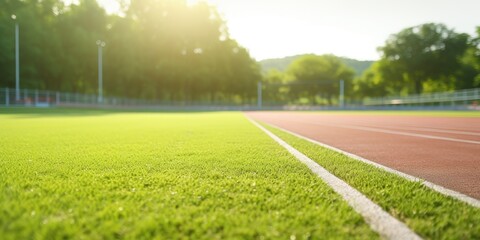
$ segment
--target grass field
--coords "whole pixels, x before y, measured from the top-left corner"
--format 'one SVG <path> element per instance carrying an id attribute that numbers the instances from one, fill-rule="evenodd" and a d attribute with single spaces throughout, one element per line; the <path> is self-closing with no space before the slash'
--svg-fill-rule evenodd
<path id="1" fill-rule="evenodd" d="M 278 238 L 287 239 L 331 238 L 348 239 L 374 239 L 378 237 L 357 213 L 306 167 L 300 163 L 253 125 L 240 113 L 122 113 L 114 111 L 44 110 L 0 110 L 0 235 L 2 239 L 55 239 L 66 238 L 89 239 L 111 239 L 115 238 L 142 239 L 156 237 L 168 239 Z"/>
<path id="2" fill-rule="evenodd" d="M 359 215 L 338 195 L 301 163 L 238 112 L 172 112 L 168 113 L 54 109 L 0 109 L 0 239 L 56 239 L 65 238 L 88 239 L 147 239 L 151 238 L 172 239 L 331 239 L 375 239 L 379 237 Z M 306 141 L 274 128 L 265 126 L 271 131 L 364 194 L 392 215 L 404 222 L 419 235 L 428 239 L 480 239 L 480 209 L 442 195 L 418 183 L 414 183 Z M 433 112 L 439 114 L 463 116 L 462 112 Z M 348 112 L 344 114 L 376 114 L 370 112 L 364 113 Z M 417 112 L 404 112 L 399 114 L 413 115 Z"/>

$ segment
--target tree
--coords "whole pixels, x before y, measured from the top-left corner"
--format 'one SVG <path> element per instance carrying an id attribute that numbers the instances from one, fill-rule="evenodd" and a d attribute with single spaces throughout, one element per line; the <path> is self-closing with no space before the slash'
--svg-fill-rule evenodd
<path id="1" fill-rule="evenodd" d="M 132 87 L 141 97 L 177 101 L 230 101 L 234 99 L 249 101 L 254 96 L 256 82 L 261 78 L 258 67 L 246 50 L 230 37 L 225 23 L 215 8 L 203 2 L 189 7 L 184 1 L 133 1 L 127 10 L 126 17 L 117 20 L 109 32 L 110 51 L 105 58 L 117 65 L 111 68 L 105 72 L 128 84 L 137 85 Z M 115 89 L 119 90 L 118 84 Z"/>
<path id="2" fill-rule="evenodd" d="M 379 61 L 377 61 L 368 69 L 363 73 L 361 77 L 354 79 L 354 96 L 360 100 L 365 96 L 372 97 L 381 97 L 387 95 L 389 92 L 389 88 L 386 81 L 384 76 L 381 74 L 385 72 L 378 69 L 385 65 Z"/>
<path id="3" fill-rule="evenodd" d="M 60 41 L 55 45 L 60 46 L 61 55 L 57 53 L 57 57 L 60 61 L 61 71 L 61 77 L 58 88 L 51 86 L 47 89 L 57 89 L 59 88 L 64 91 L 68 91 L 88 93 L 96 94 L 98 85 L 97 78 L 97 48 L 95 44 L 97 40 L 105 40 L 108 19 L 105 10 L 100 7 L 96 0 L 81 0 L 79 5 L 72 5 L 68 10 L 56 17 L 55 27 L 56 29 L 55 36 L 60 37 Z"/>
<path id="4" fill-rule="evenodd" d="M 471 81 L 466 81 L 459 83 L 459 88 L 469 88 L 480 87 L 480 27 L 477 27 L 477 36 L 471 39 L 469 48 L 466 53 L 466 54 L 462 60 L 464 64 L 462 71 L 464 75 L 464 79 Z"/>
<path id="5" fill-rule="evenodd" d="M 10 16 L 15 13 L 20 24 L 20 39 L 21 87 L 26 88 L 57 90 L 81 93 L 97 93 L 97 39 L 108 42 L 104 52 L 104 94 L 110 96 L 191 102 L 196 101 L 226 101 L 240 103 L 248 103 L 254 101 L 256 96 L 256 82 L 261 79 L 259 67 L 246 50 L 230 37 L 225 22 L 215 8 L 203 2 L 188 6 L 187 1 L 167 0 L 118 0 L 123 4 L 124 16 L 108 15 L 98 4 L 96 0 L 79 0 L 77 4 L 66 6 L 64 0 L 1 0 L 0 5 L 0 74 L 0 87 L 13 87 L 15 83 L 14 72 L 14 22 Z"/>
<path id="6" fill-rule="evenodd" d="M 440 82 L 440 85 L 449 85 L 450 80 L 455 79 L 455 75 L 462 66 L 461 59 L 469 47 L 469 36 L 466 34 L 459 34 L 441 24 L 429 23 L 405 29 L 389 38 L 384 46 L 379 48 L 382 55 L 381 60 L 384 69 L 390 69 L 392 79 L 385 79 L 388 81 L 395 81 L 402 82 L 409 90 L 409 93 L 412 88 L 414 93 L 422 93 L 425 85 L 433 81 Z"/>
<path id="7" fill-rule="evenodd" d="M 331 55 L 324 55 L 320 56 L 314 55 L 306 55 L 296 60 L 288 67 L 287 72 L 294 79 L 290 82 L 291 86 L 291 92 L 296 95 L 302 97 L 309 97 L 312 104 L 316 102 L 316 97 L 319 96 L 326 99 L 330 105 L 332 103 L 332 98 L 339 95 L 339 84 L 340 80 L 344 80 L 346 84 L 347 90 L 350 86 L 354 75 L 354 71 L 343 63 L 338 57 Z"/>
<path id="8" fill-rule="evenodd" d="M 59 7 L 61 5 L 52 0 L 40 2 L 35 0 L 15 1 L 11 0 L 5 0 L 0 3 L 0 72 L 0 84 L 6 87 L 14 87 L 15 83 L 14 71 L 15 67 L 14 40 L 14 22 L 10 16 L 16 15 L 16 21 L 19 25 L 20 31 L 20 75 L 21 79 L 20 84 L 20 88 L 29 88 L 44 89 L 48 87 L 54 87 L 53 80 L 58 77 L 59 71 L 58 62 L 54 53 L 58 51 L 58 37 L 54 32 L 53 22 L 54 14 L 50 9 Z"/>
<path id="9" fill-rule="evenodd" d="M 288 82 L 287 75 L 283 72 L 281 72 L 276 69 L 271 69 L 264 75 L 263 84 L 262 94 L 264 103 L 268 104 L 269 102 L 278 104 L 281 103 L 285 104 L 291 102 L 290 95 L 291 95 L 290 90 L 290 86 L 286 84 Z"/>

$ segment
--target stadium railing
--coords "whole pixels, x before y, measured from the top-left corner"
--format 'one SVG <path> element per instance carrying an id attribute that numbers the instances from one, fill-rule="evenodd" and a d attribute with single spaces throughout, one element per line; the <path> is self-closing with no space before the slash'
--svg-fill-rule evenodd
<path id="1" fill-rule="evenodd" d="M 246 109 L 256 109 L 256 103 L 246 104 L 241 104 L 230 102 L 226 102 L 188 101 L 173 101 L 151 100 L 114 97 L 104 97 L 100 100 L 96 94 L 85 94 L 54 91 L 47 91 L 27 89 L 20 89 L 19 93 L 17 98 L 16 88 L 0 88 L 0 107 L 77 107 L 110 108 L 170 108 L 174 109 L 178 108 L 201 109 L 225 110 Z"/>
<path id="2" fill-rule="evenodd" d="M 473 89 L 469 89 L 447 92 L 442 92 L 419 94 L 404 96 L 396 96 L 377 98 L 371 98 L 364 101 L 364 106 L 377 106 L 410 105 L 423 105 L 428 104 L 451 105 L 476 105 L 480 98 L 480 88 Z"/>
<path id="3" fill-rule="evenodd" d="M 415 109 L 420 107 L 422 110 L 427 104 L 431 108 L 442 108 L 480 110 L 480 107 L 476 104 L 480 102 L 480 88 L 463 90 L 450 92 L 444 92 L 403 96 L 365 99 L 362 103 L 349 103 L 345 107 L 331 106 L 314 106 L 292 105 L 276 103 L 269 103 L 267 100 L 262 107 L 258 107 L 255 101 L 249 104 L 241 104 L 230 102 L 204 102 L 200 101 L 192 102 L 170 101 L 159 101 L 127 98 L 111 97 L 104 97 L 100 102 L 97 94 L 86 94 L 52 91 L 47 91 L 27 89 L 20 89 L 18 97 L 15 88 L 0 88 L 0 107 L 72 107 L 115 108 L 151 108 L 174 109 L 182 108 L 208 110 L 269 110 L 341 110 L 402 109 Z"/>

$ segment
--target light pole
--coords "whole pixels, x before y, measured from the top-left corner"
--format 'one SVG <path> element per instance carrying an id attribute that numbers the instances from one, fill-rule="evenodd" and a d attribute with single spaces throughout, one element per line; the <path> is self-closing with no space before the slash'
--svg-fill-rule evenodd
<path id="1" fill-rule="evenodd" d="M 16 101 L 19 101 L 20 99 L 20 90 L 19 86 L 20 84 L 19 65 L 19 26 L 17 21 L 16 20 L 16 15 L 12 15 L 11 17 L 15 22 L 15 63 L 16 71 L 15 69 L 16 87 L 15 96 Z"/>
<path id="2" fill-rule="evenodd" d="M 340 108 L 344 108 L 344 80 L 340 80 L 340 87 L 339 102 Z"/>
<path id="3" fill-rule="evenodd" d="M 103 102 L 103 74 L 102 55 L 102 48 L 106 46 L 106 43 L 100 40 L 97 40 L 96 43 L 98 47 L 98 102 L 101 103 Z"/>
<path id="4" fill-rule="evenodd" d="M 262 107 L 262 82 L 259 81 L 257 87 L 257 104 L 259 109 L 263 108 Z"/>

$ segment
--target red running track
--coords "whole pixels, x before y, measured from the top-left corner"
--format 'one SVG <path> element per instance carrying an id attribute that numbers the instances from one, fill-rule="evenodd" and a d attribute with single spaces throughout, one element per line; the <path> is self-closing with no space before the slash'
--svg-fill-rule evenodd
<path id="1" fill-rule="evenodd" d="M 470 117 L 435 117 L 370 115 L 339 113 L 266 112 L 248 112 L 247 115 L 256 120 L 274 125 L 362 157 L 400 171 L 465 194 L 480 200 L 480 118 Z"/>

